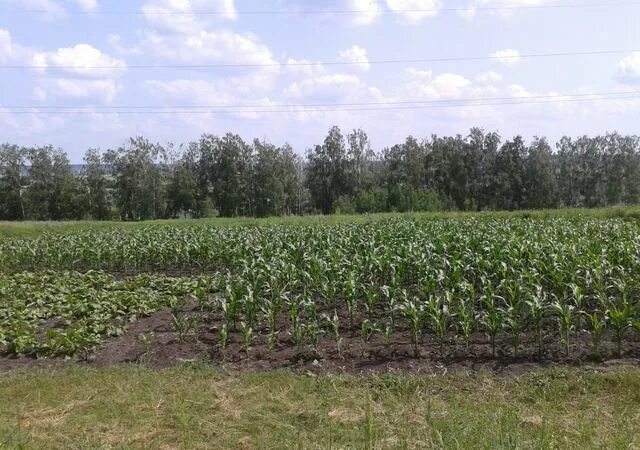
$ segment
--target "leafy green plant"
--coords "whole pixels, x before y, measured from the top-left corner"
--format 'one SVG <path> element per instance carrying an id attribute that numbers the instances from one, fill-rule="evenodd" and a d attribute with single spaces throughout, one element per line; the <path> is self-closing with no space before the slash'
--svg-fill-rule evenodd
<path id="1" fill-rule="evenodd" d="M 570 354 L 570 345 L 571 333 L 574 328 L 573 320 L 575 313 L 575 307 L 567 302 L 561 302 L 557 301 L 552 304 L 552 309 L 556 314 L 559 326 L 560 333 L 565 346 L 565 351 L 567 358 Z"/>
<path id="2" fill-rule="evenodd" d="M 420 351 L 421 329 L 421 317 L 422 309 L 415 297 L 413 299 L 405 301 L 400 307 L 401 310 L 405 318 L 409 324 L 411 335 L 411 343 L 413 347 L 415 357 L 419 357 Z"/>
<path id="3" fill-rule="evenodd" d="M 628 302 L 612 302 L 609 308 L 608 314 L 610 325 L 614 332 L 616 347 L 616 354 L 619 358 L 622 354 L 622 343 L 625 333 L 631 326 L 635 311 L 632 305 Z"/>

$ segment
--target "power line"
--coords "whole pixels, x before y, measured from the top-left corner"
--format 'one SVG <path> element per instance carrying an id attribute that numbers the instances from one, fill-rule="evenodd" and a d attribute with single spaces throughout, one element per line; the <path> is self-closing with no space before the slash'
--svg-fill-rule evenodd
<path id="1" fill-rule="evenodd" d="M 83 11 L 79 10 L 67 11 L 55 11 L 38 9 L 18 10 L 4 10 L 0 12 L 4 14 L 53 14 L 84 15 L 155 15 L 178 16 L 226 16 L 230 15 L 237 16 L 292 15 L 346 15 L 369 14 L 406 14 L 410 13 L 423 14 L 444 12 L 449 13 L 460 13 L 465 12 L 527 10 L 588 8 L 610 7 L 617 6 L 635 6 L 640 5 L 640 1 L 613 1 L 611 2 L 573 3 L 563 4 L 519 5 L 464 7 L 436 8 L 402 9 L 359 10 L 355 9 L 333 10 L 253 10 L 238 11 L 232 10 L 220 11 L 132 11 Z"/>
<path id="2" fill-rule="evenodd" d="M 356 62 L 334 61 L 267 63 L 249 63 L 229 64 L 225 63 L 217 64 L 138 64 L 118 66 L 74 66 L 66 65 L 62 66 L 32 65 L 0 65 L 0 69 L 46 69 L 69 70 L 89 70 L 98 69 L 105 70 L 148 69 L 194 69 L 217 68 L 245 68 L 268 67 L 289 67 L 325 65 L 329 66 L 375 64 L 431 63 L 438 62 L 472 61 L 481 60 L 513 60 L 527 58 L 584 56 L 622 54 L 640 51 L 636 49 L 618 49 L 616 50 L 603 50 L 572 52 L 535 53 L 526 54 L 473 56 L 465 57 L 454 57 L 432 58 L 372 60 Z"/>
<path id="3" fill-rule="evenodd" d="M 164 108 L 170 108 L 174 110 L 228 109 L 259 108 L 313 108 L 336 107 L 379 106 L 434 104 L 443 104 L 455 102 L 484 102 L 517 100 L 552 99 L 572 97 L 571 98 L 606 96 L 640 95 L 640 91 L 616 91 L 576 94 L 553 94 L 529 96 L 487 97 L 472 99 L 442 99 L 420 100 L 392 101 L 346 103 L 318 103 L 263 105 L 259 104 L 231 105 L 220 104 L 216 105 L 173 105 L 169 106 L 157 105 L 145 105 L 137 106 L 133 105 L 107 106 L 99 105 L 93 106 L 89 105 L 73 106 L 44 106 L 40 105 L 20 106 L 2 105 L 2 107 L 12 109 L 21 109 L 68 110 L 105 109 L 114 111 L 136 109 L 146 110 L 151 109 L 160 110 Z"/>
<path id="4" fill-rule="evenodd" d="M 446 104 L 410 105 L 383 107 L 346 108 L 342 107 L 314 108 L 296 108 L 261 110 L 238 110 L 234 111 L 224 110 L 176 110 L 116 111 L 103 110 L 98 112 L 85 110 L 75 111 L 63 110 L 55 111 L 51 110 L 45 111 L 0 111 L 0 114 L 18 114 L 31 115 L 36 114 L 59 115 L 102 115 L 106 114 L 129 115 L 136 115 L 159 114 L 163 115 L 198 114 L 208 114 L 251 113 L 259 114 L 264 113 L 290 113 L 313 112 L 335 112 L 340 111 L 347 112 L 413 110 L 469 107 L 480 106 L 494 106 L 523 105 L 553 103 L 565 103 L 612 100 L 628 100 L 640 99 L 640 92 L 635 95 L 597 97 L 594 93 L 592 98 L 577 98 L 571 95 L 554 96 L 564 98 L 551 98 L 532 101 L 522 100 L 531 97 L 514 97 L 512 101 L 493 101 L 487 102 L 470 99 L 464 100 L 451 100 L 451 102 L 466 102 L 468 103 Z"/>

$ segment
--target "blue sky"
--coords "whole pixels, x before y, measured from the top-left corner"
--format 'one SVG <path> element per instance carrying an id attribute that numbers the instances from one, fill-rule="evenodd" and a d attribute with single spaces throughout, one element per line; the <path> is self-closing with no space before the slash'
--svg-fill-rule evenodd
<path id="1" fill-rule="evenodd" d="M 465 134 L 472 125 L 499 131 L 504 138 L 546 136 L 553 140 L 565 134 L 574 136 L 614 131 L 637 133 L 640 114 L 640 2 L 599 2 L 602 6 L 557 8 L 598 1 L 522 0 L 263 0 L 147 0 L 143 1 L 87 0 L 0 0 L 0 67 L 0 122 L 0 140 L 24 145 L 49 144 L 66 148 L 73 162 L 79 162 L 88 147 L 111 148 L 122 144 L 129 136 L 143 135 L 161 143 L 194 141 L 202 133 L 236 132 L 248 140 L 261 137 L 278 144 L 289 142 L 299 154 L 322 139 L 331 125 L 365 128 L 377 149 L 400 142 L 410 133 L 419 138 L 437 134 Z M 485 59 L 379 64 L 375 61 L 483 57 Z M 525 57 L 534 54 L 615 51 L 625 52 L 557 57 Z M 250 67 L 140 68 L 135 66 L 218 65 L 254 65 Z M 82 108 L 83 114 L 41 114 L 61 106 Z M 146 107 L 145 112 L 122 114 L 113 111 L 124 106 Z M 245 14 L 252 11 L 279 11 L 291 14 Z M 157 114 L 185 106 L 183 114 Z M 606 100 L 582 101 L 575 100 L 609 97 L 616 92 L 622 93 Z M 318 109 L 315 105 L 341 105 Z"/>

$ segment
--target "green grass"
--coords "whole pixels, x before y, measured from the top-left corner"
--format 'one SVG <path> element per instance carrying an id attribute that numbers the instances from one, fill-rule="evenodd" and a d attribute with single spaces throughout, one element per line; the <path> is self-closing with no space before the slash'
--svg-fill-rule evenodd
<path id="1" fill-rule="evenodd" d="M 67 369 L 0 374 L 0 448 L 296 448 L 608 448 L 638 448 L 640 444 L 640 368 L 622 368 L 600 373 L 584 369 L 541 369 L 508 381 L 485 373 L 470 377 L 462 375 L 417 375 L 325 376 L 299 375 L 286 372 L 241 374 L 226 374 L 204 367 L 183 367 L 165 371 L 153 371 L 138 367 L 120 367 L 96 370 L 75 367 Z"/>
<path id="2" fill-rule="evenodd" d="M 12 222 L 0 221 L 0 237 L 26 237 L 33 236 L 43 233 L 72 232 L 84 230 L 96 230 L 111 229 L 120 227 L 131 228 L 152 225 L 165 225 L 190 226 L 202 224 L 224 226 L 271 224 L 305 225 L 325 223 L 348 223 L 381 220 L 393 217 L 415 217 L 428 219 L 464 217 L 535 217 L 540 218 L 582 216 L 605 218 L 618 217 L 640 220 L 640 206 L 632 207 L 619 207 L 592 209 L 562 209 L 529 211 L 469 212 L 437 212 L 415 213 L 383 213 L 364 215 L 297 216 L 282 217 L 256 218 L 220 218 L 189 220 L 185 219 L 146 221 L 136 222 L 106 221 L 32 222 Z"/>

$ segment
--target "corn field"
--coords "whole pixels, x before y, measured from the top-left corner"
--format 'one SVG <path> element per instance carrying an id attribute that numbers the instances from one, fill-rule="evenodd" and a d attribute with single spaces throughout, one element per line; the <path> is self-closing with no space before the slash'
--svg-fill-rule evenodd
<path id="1" fill-rule="evenodd" d="M 445 358 L 454 351 L 464 356 L 471 343 L 483 342 L 490 358 L 527 356 L 551 359 L 570 358 L 580 350 L 600 359 L 633 354 L 640 336 L 640 222 L 582 217 L 545 219 L 486 217 L 478 218 L 434 219 L 396 218 L 359 224 L 271 225 L 229 227 L 167 225 L 109 231 L 88 231 L 48 234 L 32 238 L 6 238 L 0 242 L 0 353 L 11 355 L 87 355 L 108 337 L 122 334 L 130 323 L 164 308 L 173 311 L 173 326 L 179 339 L 197 339 L 199 329 L 214 330 L 217 339 L 211 345 L 222 352 L 233 339 L 240 341 L 243 353 L 250 356 L 252 347 L 261 344 L 273 352 L 284 346 L 320 354 L 321 345 L 332 345 L 342 356 L 344 341 L 381 342 L 406 348 L 408 358 Z M 181 304 L 194 304 L 192 315 L 180 315 Z"/>

